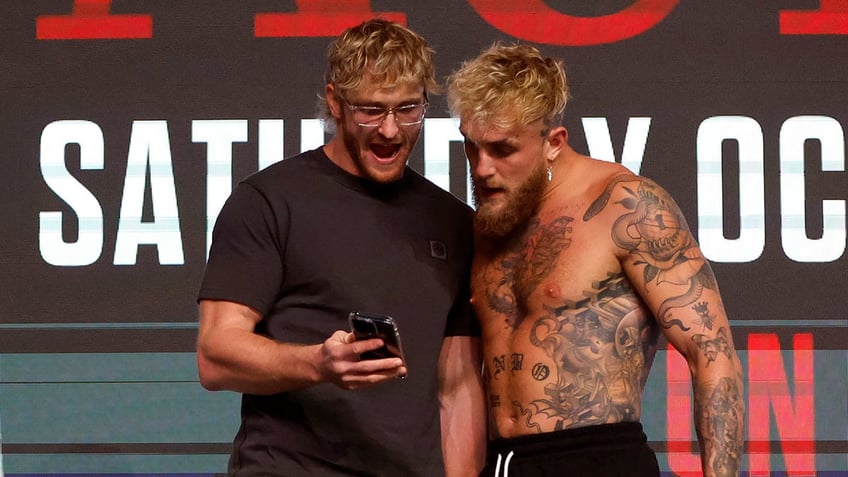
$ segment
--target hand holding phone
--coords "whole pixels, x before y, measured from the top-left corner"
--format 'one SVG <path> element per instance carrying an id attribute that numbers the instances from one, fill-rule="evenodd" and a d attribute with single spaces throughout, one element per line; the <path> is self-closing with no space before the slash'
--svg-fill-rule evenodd
<path id="1" fill-rule="evenodd" d="M 384 342 L 383 346 L 377 349 L 365 352 L 360 355 L 362 359 L 379 359 L 395 357 L 401 358 L 405 366 L 405 360 L 401 344 L 400 334 L 394 320 L 391 316 L 356 312 L 349 313 L 349 320 L 352 332 L 358 341 L 376 338 L 380 339 Z"/>

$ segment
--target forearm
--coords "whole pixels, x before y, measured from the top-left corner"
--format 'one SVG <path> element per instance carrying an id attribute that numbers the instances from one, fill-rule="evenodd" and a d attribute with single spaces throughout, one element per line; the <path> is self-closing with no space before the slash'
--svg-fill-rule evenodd
<path id="1" fill-rule="evenodd" d="M 212 331 L 201 336 L 198 342 L 197 358 L 201 384 L 209 390 L 228 390 L 245 393 L 258 394 L 272 394 L 310 386 L 320 381 L 320 374 L 315 364 L 319 362 L 318 354 L 321 346 L 306 346 L 280 343 L 246 330 L 231 329 Z"/>
<path id="2" fill-rule="evenodd" d="M 477 477 L 484 464 L 486 445 L 486 421 L 485 400 L 482 381 L 478 340 L 465 337 L 447 337 L 440 361 L 440 412 L 443 452 L 447 477 L 473 476 Z"/>
<path id="3" fill-rule="evenodd" d="M 700 376 L 694 382 L 694 411 L 695 425 L 701 450 L 702 469 L 705 477 L 727 477 L 740 475 L 741 461 L 744 450 L 744 426 L 745 414 L 743 385 L 738 359 L 726 366 L 725 372 L 714 372 L 707 376 Z"/>
<path id="4" fill-rule="evenodd" d="M 482 469 L 485 458 L 486 436 L 486 424 L 485 411 L 482 405 L 484 398 L 482 391 L 469 390 L 452 397 L 443 397 L 440 411 L 442 431 L 442 445 L 447 477 L 468 476 L 477 476 Z"/>

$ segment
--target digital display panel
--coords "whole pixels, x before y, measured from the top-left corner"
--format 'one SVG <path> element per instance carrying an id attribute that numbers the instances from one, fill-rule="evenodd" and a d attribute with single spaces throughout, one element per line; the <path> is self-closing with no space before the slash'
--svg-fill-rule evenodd
<path id="1" fill-rule="evenodd" d="M 198 383 L 194 361 L 197 315 L 195 300 L 216 215 L 237 180 L 285 157 L 319 146 L 327 139 L 315 112 L 323 77 L 327 44 L 345 28 L 377 15 L 403 23 L 424 35 L 435 49 L 440 79 L 494 41 L 531 43 L 564 60 L 574 95 L 565 112 L 572 147 L 599 159 L 615 161 L 659 183 L 675 197 L 718 278 L 746 375 L 746 475 L 835 476 L 848 473 L 848 303 L 846 243 L 847 186 L 845 132 L 848 121 L 848 3 L 842 0 L 760 2 L 652 0 L 546 1 L 483 0 L 410 2 L 347 0 L 160 2 L 140 0 L 50 0 L 4 4 L 0 74 L 4 187 L 0 189 L 6 226 L 0 233 L 2 307 L 0 329 L 0 474 L 223 474 L 231 441 L 238 424 L 238 394 L 205 392 Z M 643 424 L 665 475 L 700 475 L 688 370 L 682 358 L 669 348 L 658 353 L 644 399 Z M 442 96 L 434 96 L 411 165 L 437 184 L 467 201 L 469 188 L 460 135 Z"/>

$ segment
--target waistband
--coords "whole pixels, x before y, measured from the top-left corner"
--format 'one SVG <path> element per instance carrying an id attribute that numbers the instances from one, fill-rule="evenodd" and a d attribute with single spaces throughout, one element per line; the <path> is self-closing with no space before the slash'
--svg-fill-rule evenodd
<path id="1" fill-rule="evenodd" d="M 533 434 L 504 439 L 496 439 L 488 442 L 488 452 L 490 456 L 509 453 L 514 453 L 516 458 L 532 458 L 542 455 L 548 455 L 551 451 L 562 452 L 589 450 L 600 450 L 612 448 L 642 447 L 647 445 L 647 439 L 640 422 L 622 422 L 617 423 L 597 425 L 538 434 Z"/>

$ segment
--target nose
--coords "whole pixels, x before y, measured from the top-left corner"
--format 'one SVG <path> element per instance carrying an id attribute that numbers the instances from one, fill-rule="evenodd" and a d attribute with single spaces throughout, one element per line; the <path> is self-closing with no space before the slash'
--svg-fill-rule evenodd
<path id="1" fill-rule="evenodd" d="M 478 180 L 485 179 L 494 175 L 496 173 L 493 159 L 484 152 L 477 150 L 473 151 L 466 151 L 472 176 Z"/>
<path id="2" fill-rule="evenodd" d="M 379 127 L 379 131 L 382 136 L 386 138 L 392 138 L 398 133 L 399 129 L 394 111 L 389 111 L 383 119 Z"/>

